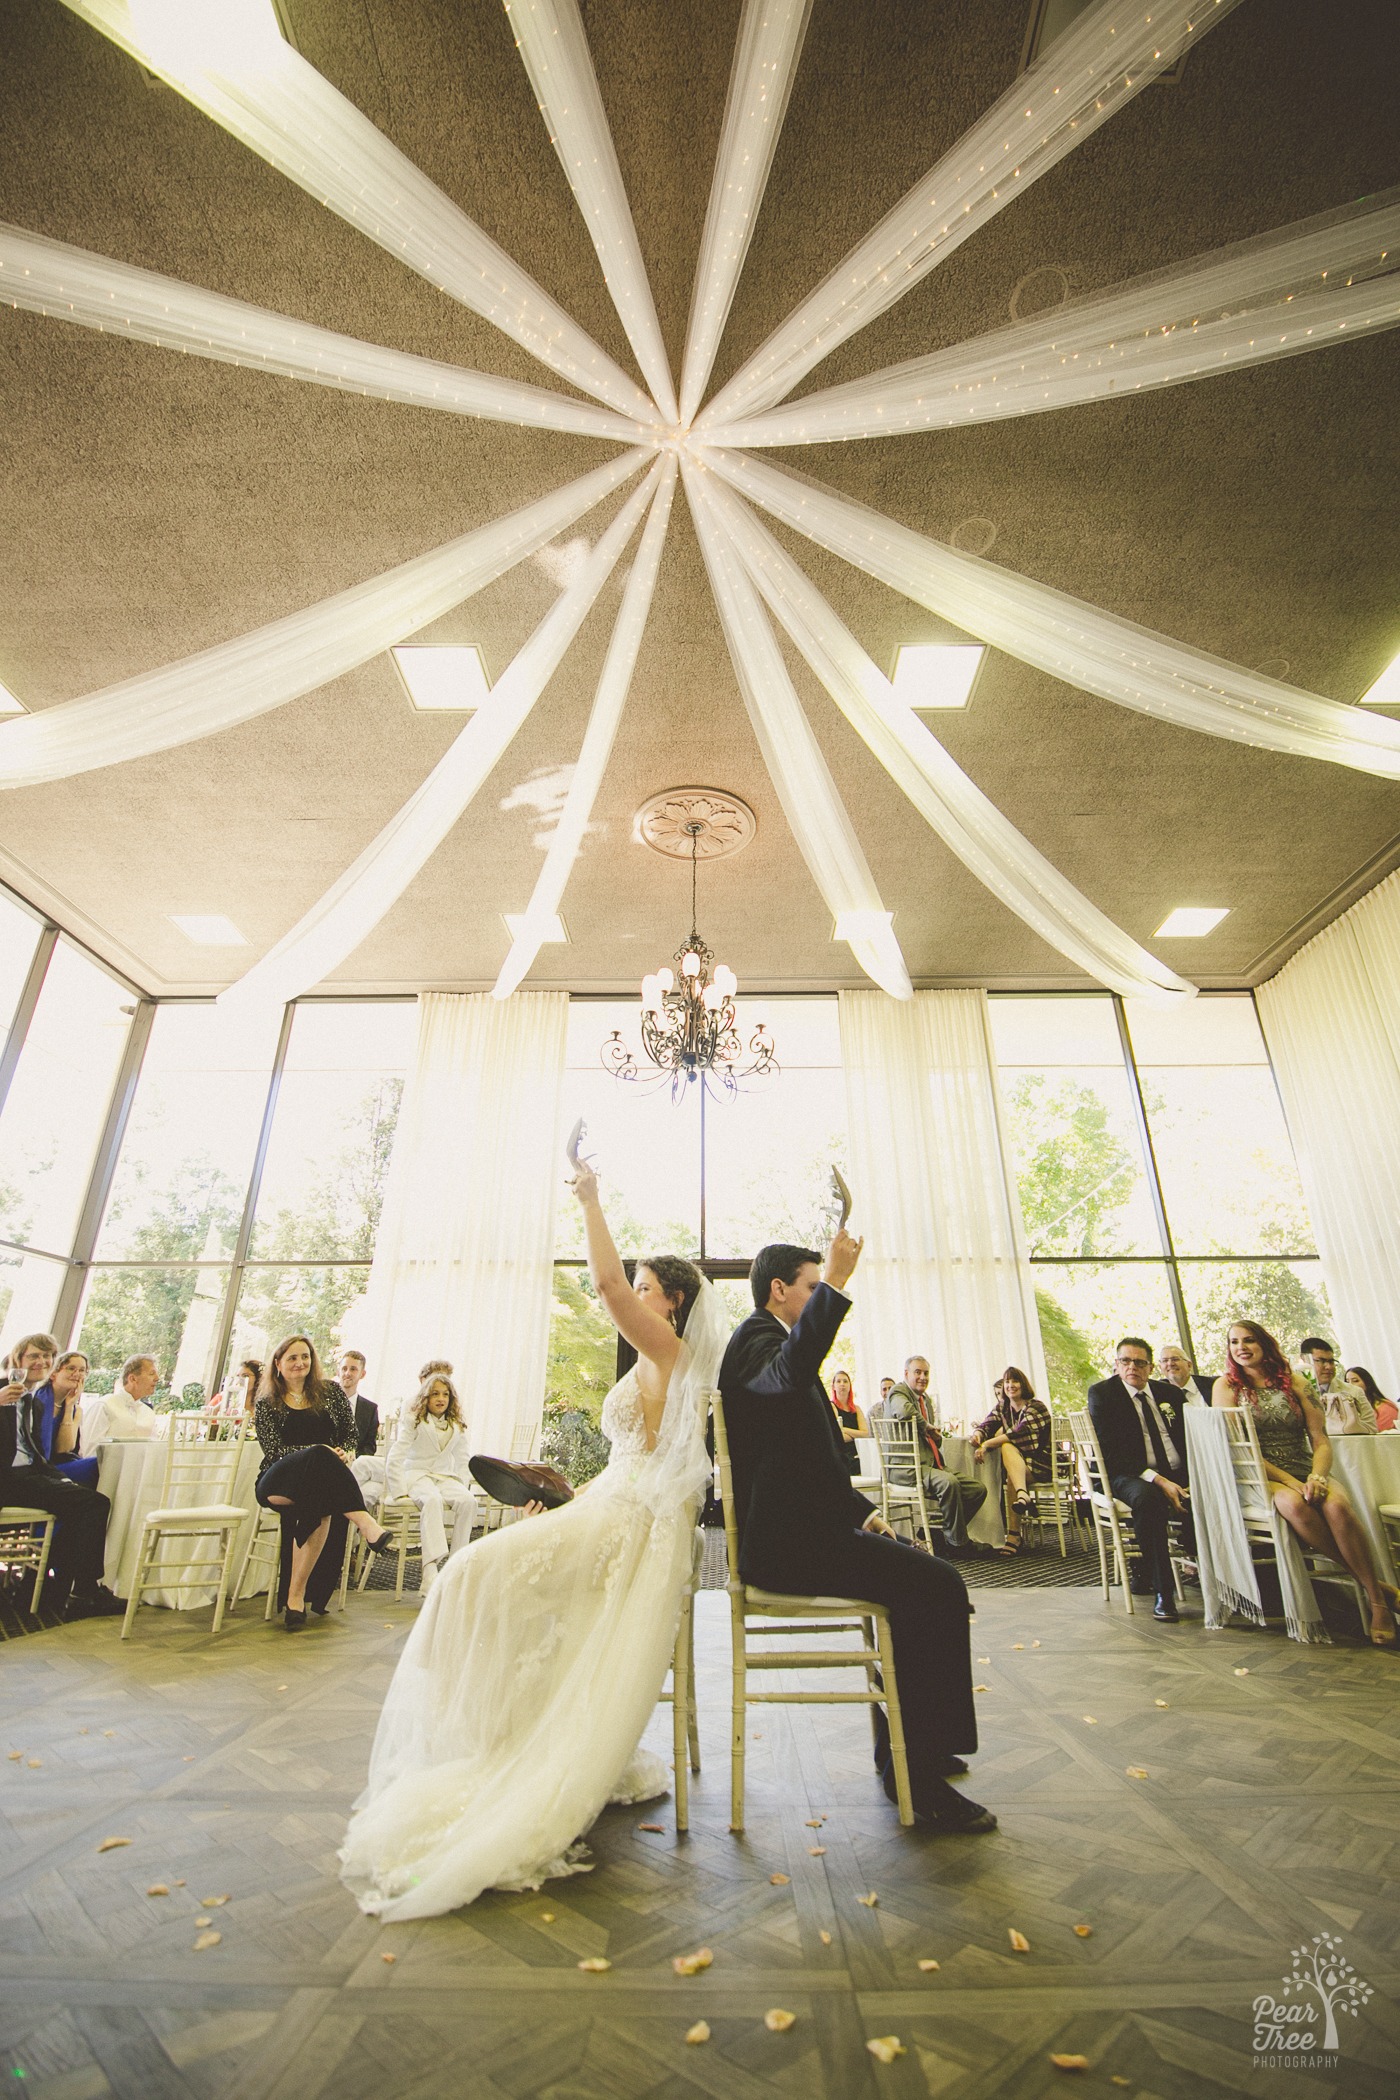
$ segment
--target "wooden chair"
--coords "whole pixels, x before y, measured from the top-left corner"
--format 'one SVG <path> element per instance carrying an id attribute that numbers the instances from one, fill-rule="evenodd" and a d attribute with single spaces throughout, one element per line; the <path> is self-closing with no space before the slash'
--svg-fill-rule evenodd
<path id="1" fill-rule="evenodd" d="M 52 1513 L 19 1505 L 0 1506 L 0 1566 L 10 1570 L 34 1568 L 35 1578 L 30 1605 L 31 1614 L 38 1614 L 57 1519 Z"/>
<path id="2" fill-rule="evenodd" d="M 1052 1418 L 1051 1455 L 1051 1481 L 1028 1484 L 1033 1500 L 1033 1512 L 1022 1511 L 1022 1518 L 1032 1515 L 1039 1533 L 1047 1512 L 1055 1523 L 1061 1558 L 1066 1558 L 1065 1530 L 1066 1520 L 1072 1525 L 1077 1544 L 1082 1544 L 1083 1533 L 1076 1503 L 1074 1476 L 1063 1446 L 1070 1439 L 1067 1426 L 1063 1418 Z"/>
<path id="3" fill-rule="evenodd" d="M 1255 1557 L 1272 1561 L 1277 1558 L 1271 1519 L 1272 1497 L 1252 1409 L 1247 1405 L 1214 1409 L 1224 1419 L 1234 1477 L 1246 1533 Z M 1314 1580 L 1338 1583 L 1348 1588 L 1357 1604 L 1363 1632 L 1369 1640 L 1371 1610 L 1364 1590 L 1336 1555 L 1320 1553 L 1298 1541 L 1304 1566 Z"/>
<path id="4" fill-rule="evenodd" d="M 417 1504 L 407 1495 L 381 1500 L 375 1512 L 378 1521 L 393 1533 L 393 1550 L 396 1562 L 395 1599 L 401 1602 L 404 1596 L 406 1561 L 410 1554 L 421 1553 L 420 1511 Z M 358 1587 L 360 1592 L 366 1591 L 372 1566 L 377 1556 L 366 1549 L 361 1552 L 361 1569 Z M 343 1581 L 348 1578 L 350 1545 L 347 1540 L 346 1571 Z"/>
<path id="5" fill-rule="evenodd" d="M 670 1687 L 660 1694 L 660 1703 L 671 1703 L 673 1710 L 673 1762 L 675 1777 L 675 1819 L 677 1831 L 688 1831 L 689 1776 L 701 1770 L 694 1660 L 694 1600 L 703 1541 L 698 1529 L 694 1536 L 691 1575 L 682 1594 L 681 1611 L 673 1652 Z"/>
<path id="6" fill-rule="evenodd" d="M 712 1392 L 708 1398 L 714 1426 L 728 1559 L 732 1644 L 731 1830 L 740 1833 L 743 1827 L 747 1704 L 866 1704 L 874 1730 L 877 1706 L 885 1706 L 901 1824 L 911 1826 L 914 1818 L 888 1608 L 878 1603 L 835 1597 L 807 1597 L 774 1593 L 743 1583 L 738 1574 L 739 1551 L 728 1443 L 721 1396 Z M 867 1685 L 860 1691 L 751 1691 L 748 1686 L 749 1671 L 839 1669 L 863 1668 Z M 777 1652 L 749 1647 L 750 1636 L 807 1636 L 819 1627 L 825 1635 L 856 1632 L 863 1638 L 859 1648 L 787 1648 Z"/>
<path id="7" fill-rule="evenodd" d="M 880 1463 L 881 1516 L 887 1524 L 893 1522 L 891 1511 L 903 1516 L 927 1541 L 931 1538 L 930 1521 L 923 1483 L 920 1447 L 916 1422 L 876 1415 L 872 1420 Z"/>
<path id="8" fill-rule="evenodd" d="M 202 1419 L 183 1420 L 179 1415 L 169 1418 L 164 1479 L 159 1506 L 145 1515 L 121 1639 L 130 1637 L 141 1598 L 146 1589 L 180 1589 L 191 1578 L 216 1576 L 212 1632 L 222 1629 L 238 1532 L 251 1512 L 231 1500 L 246 1433 L 246 1423 L 240 1423 L 236 1438 L 209 1443 Z M 213 1545 L 213 1552 L 197 1553 L 200 1542 Z M 177 1549 L 185 1541 L 183 1558 Z"/>
<path id="9" fill-rule="evenodd" d="M 1126 1505 L 1118 1501 L 1107 1489 L 1107 1477 L 1097 1436 L 1087 1409 L 1071 1410 L 1064 1418 L 1074 1448 L 1090 1510 L 1090 1520 L 1100 1562 L 1101 1584 L 1105 1602 L 1110 1600 L 1109 1562 L 1111 1557 L 1114 1580 L 1121 1583 L 1126 1611 L 1131 1616 L 1134 1610 L 1129 1572 L 1129 1552 L 1121 1521 L 1131 1515 Z"/>

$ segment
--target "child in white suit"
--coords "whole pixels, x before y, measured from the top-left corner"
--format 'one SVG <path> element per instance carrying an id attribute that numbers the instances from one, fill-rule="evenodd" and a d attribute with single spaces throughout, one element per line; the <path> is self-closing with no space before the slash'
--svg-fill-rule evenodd
<path id="1" fill-rule="evenodd" d="M 470 1447 L 457 1393 L 450 1378 L 440 1373 L 426 1378 L 414 1400 L 404 1408 L 398 1432 L 386 1458 L 385 1501 L 406 1495 L 418 1505 L 423 1563 L 422 1590 L 428 1591 L 448 1553 L 447 1516 L 452 1513 L 452 1546 L 468 1544 L 477 1519 L 477 1503 L 468 1466 Z"/>

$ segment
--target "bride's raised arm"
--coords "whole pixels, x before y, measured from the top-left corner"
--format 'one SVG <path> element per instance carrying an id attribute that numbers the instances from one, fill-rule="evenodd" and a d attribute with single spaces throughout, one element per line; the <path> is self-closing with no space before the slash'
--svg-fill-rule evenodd
<path id="1" fill-rule="evenodd" d="M 577 1163 L 572 1187 L 584 1215 L 589 1270 L 592 1282 L 611 1320 L 627 1342 L 664 1374 L 669 1374 L 679 1352 L 680 1341 L 671 1323 L 637 1296 L 626 1275 L 601 1207 L 596 1176 L 582 1160 Z"/>

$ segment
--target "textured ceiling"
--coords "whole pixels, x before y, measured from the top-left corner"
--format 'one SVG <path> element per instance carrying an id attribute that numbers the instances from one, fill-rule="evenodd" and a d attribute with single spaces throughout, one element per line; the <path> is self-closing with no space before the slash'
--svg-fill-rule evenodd
<path id="1" fill-rule="evenodd" d="M 597 441 L 468 421 L 215 365 L 0 310 L 0 679 L 35 709 L 168 661 L 325 596 L 537 496 L 607 455 Z M 798 450 L 774 457 L 938 536 L 975 517 L 995 522 L 991 558 L 1211 651 L 1350 701 L 1397 649 L 1395 334 L 1144 397 L 927 436 Z M 1015 287 L 1047 263 L 1084 291 L 1361 196 L 1396 181 L 1394 98 L 1400 19 L 1390 0 L 1247 0 L 1192 55 L 1180 83 L 1150 88 L 810 378 L 822 386 L 1004 323 Z M 208 741 L 10 798 L 0 839 L 0 872 L 151 990 L 210 989 L 284 933 L 421 781 L 461 721 L 413 712 L 386 658 L 303 699 Z M 1140 718 L 998 655 L 986 663 L 968 711 L 935 719 L 949 750 L 1037 846 L 1143 942 L 1175 903 L 1228 904 L 1231 916 L 1205 941 L 1160 944 L 1165 960 L 1209 985 L 1254 981 L 1400 859 L 1400 792 L 1341 767 L 1271 756 Z M 292 186 L 52 0 L 0 0 L 0 218 L 376 341 L 549 385 L 542 367 Z M 571 944 L 544 948 L 529 982 L 599 990 L 636 982 L 685 932 L 687 873 L 632 842 L 631 813 L 653 791 L 692 780 L 739 791 L 760 819 L 754 845 L 701 876 L 701 925 L 747 986 L 833 986 L 857 979 L 777 808 L 744 713 L 681 499 L 614 761 L 563 907 Z M 716 369 L 720 382 L 1015 76 L 1030 0 L 818 0 L 755 240 Z M 296 45 L 631 371 L 633 362 L 496 0 L 282 0 Z M 489 985 L 539 869 L 551 790 L 576 754 L 617 597 L 616 579 L 527 725 L 452 838 L 333 982 L 365 990 Z M 675 370 L 738 15 L 737 0 L 588 0 L 587 29 Z M 798 678 L 917 981 L 1039 986 L 1085 982 L 977 884 L 932 836 L 804 672 Z M 547 551 L 418 638 L 479 643 L 494 678 L 553 600 L 560 568 Z M 803 542 L 787 541 L 877 660 L 953 630 Z M 250 939 L 246 952 L 193 948 L 167 915 L 226 911 Z"/>

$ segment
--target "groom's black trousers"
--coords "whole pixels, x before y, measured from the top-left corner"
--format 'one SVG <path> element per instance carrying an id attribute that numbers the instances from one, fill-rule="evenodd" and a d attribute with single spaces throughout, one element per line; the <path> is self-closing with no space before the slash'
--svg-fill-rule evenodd
<path id="1" fill-rule="evenodd" d="M 977 1749 L 970 1646 L 970 1607 L 966 1585 L 955 1565 L 896 1540 L 854 1529 L 836 1546 L 823 1545 L 819 1558 L 796 1560 L 785 1554 L 771 1567 L 762 1555 L 741 1554 L 742 1578 L 758 1586 L 797 1595 L 834 1595 L 890 1607 L 898 1690 L 912 1785 L 917 1796 L 922 1780 L 934 1778 L 948 1754 L 969 1754 Z"/>

